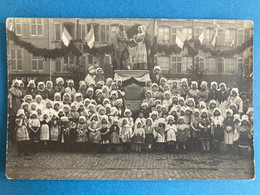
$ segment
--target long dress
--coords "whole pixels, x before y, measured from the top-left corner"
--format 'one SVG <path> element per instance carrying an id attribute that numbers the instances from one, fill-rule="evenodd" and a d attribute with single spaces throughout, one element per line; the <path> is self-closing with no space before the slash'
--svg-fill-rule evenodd
<path id="1" fill-rule="evenodd" d="M 171 125 L 167 124 L 169 125 L 166 125 L 166 130 L 167 134 L 166 135 L 166 141 L 168 142 L 172 141 L 176 141 L 177 126 L 175 124 Z"/>
<path id="2" fill-rule="evenodd" d="M 49 126 L 48 122 L 44 120 L 45 121 L 41 121 L 40 137 L 40 140 L 43 141 L 48 141 L 50 136 L 49 133 Z"/>
<path id="3" fill-rule="evenodd" d="M 113 125 L 110 127 L 111 137 L 111 143 L 114 144 L 120 144 L 119 133 L 120 130 L 118 126 Z"/>
<path id="4" fill-rule="evenodd" d="M 100 133 L 101 127 L 99 122 L 96 122 L 92 121 L 89 127 L 89 142 L 92 143 L 100 143 L 101 139 L 101 131 Z M 96 131 L 91 131 L 94 130 Z"/>
<path id="5" fill-rule="evenodd" d="M 39 142 L 40 138 L 40 121 L 37 117 L 36 119 L 30 119 L 28 120 L 29 126 L 30 132 L 29 130 L 30 138 L 31 142 Z"/>
<path id="6" fill-rule="evenodd" d="M 142 69 L 147 69 L 147 53 L 146 46 L 144 42 L 144 39 L 146 34 L 144 33 L 138 33 L 136 39 L 137 43 L 136 50 L 136 54 L 134 58 L 134 63 L 136 67 L 137 65 L 137 68 Z"/>
<path id="7" fill-rule="evenodd" d="M 127 125 L 122 126 L 120 133 L 120 136 L 123 143 L 125 143 L 130 142 L 131 138 L 132 129 L 130 125 L 129 124 L 125 124 Z"/>
<path id="8" fill-rule="evenodd" d="M 58 120 L 52 120 L 50 123 L 50 140 L 53 141 L 59 141 L 61 136 L 61 130 L 58 124 Z"/>
<path id="9" fill-rule="evenodd" d="M 222 142 L 224 138 L 223 122 L 224 120 L 222 116 L 217 116 L 219 117 L 212 117 L 213 129 L 213 140 L 216 142 Z"/>
<path id="10" fill-rule="evenodd" d="M 11 93 L 12 99 L 12 103 L 11 112 L 9 112 L 9 115 L 14 116 L 15 116 L 18 110 L 21 106 L 22 91 L 20 89 L 13 87 L 12 86 L 9 90 L 10 95 Z"/>
<path id="11" fill-rule="evenodd" d="M 234 138 L 234 128 L 233 117 L 229 118 L 226 118 L 224 121 L 224 129 L 225 127 L 224 136 L 224 143 L 227 144 L 233 144 Z"/>
<path id="12" fill-rule="evenodd" d="M 16 140 L 19 141 L 28 141 L 30 140 L 28 130 L 26 125 L 24 121 L 24 119 L 22 119 L 18 118 L 17 120 L 16 118 Z"/>

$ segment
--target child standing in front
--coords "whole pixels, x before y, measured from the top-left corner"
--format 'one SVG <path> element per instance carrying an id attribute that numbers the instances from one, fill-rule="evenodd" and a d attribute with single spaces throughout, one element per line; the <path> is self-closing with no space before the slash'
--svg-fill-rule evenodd
<path id="1" fill-rule="evenodd" d="M 110 126 L 111 138 L 111 150 L 114 151 L 118 151 L 118 147 L 120 143 L 120 138 L 119 134 L 120 130 L 118 122 L 117 118 L 116 120 L 115 118 L 111 127 Z"/>
<path id="2" fill-rule="evenodd" d="M 142 144 L 144 143 L 145 135 L 145 131 L 142 125 L 142 122 L 141 121 L 137 121 L 136 128 L 134 130 L 132 137 L 135 148 L 136 153 L 137 152 L 141 152 Z"/>
<path id="3" fill-rule="evenodd" d="M 173 116 L 169 115 L 167 118 L 167 123 L 165 131 L 166 131 L 166 135 L 167 149 L 168 152 L 173 152 L 176 144 L 176 139 L 177 127 L 175 123 L 174 118 Z"/>
<path id="4" fill-rule="evenodd" d="M 155 123 L 154 126 L 155 127 L 154 130 L 154 136 L 156 144 L 155 149 L 159 152 L 163 152 L 165 147 L 165 127 L 166 127 L 165 123 L 165 119 L 163 118 L 159 118 L 158 121 L 154 122 Z"/>
<path id="5" fill-rule="evenodd" d="M 152 150 L 153 138 L 154 140 L 153 135 L 153 122 L 152 118 L 147 118 L 146 121 L 144 129 L 145 129 L 145 143 L 148 150 L 149 151 L 151 151 Z"/>
<path id="6" fill-rule="evenodd" d="M 108 116 L 104 116 L 101 120 L 101 123 L 102 127 L 100 131 L 101 133 L 101 138 L 102 150 L 103 152 L 108 151 L 110 151 L 110 146 L 109 148 L 110 140 L 110 124 L 108 118 Z"/>
<path id="7" fill-rule="evenodd" d="M 130 147 L 132 132 L 132 128 L 129 123 L 128 125 L 127 119 L 124 118 L 122 121 L 122 126 L 120 132 L 120 138 L 122 142 L 123 146 L 123 150 L 124 152 L 128 152 L 130 151 Z"/>
<path id="8" fill-rule="evenodd" d="M 28 131 L 27 126 L 27 124 L 25 122 L 25 114 L 23 109 L 19 109 L 17 112 L 17 117 L 15 121 L 16 125 L 16 134 L 17 148 L 18 156 L 22 156 L 22 154 L 27 155 L 28 153 L 28 143 L 30 140 Z"/>
<path id="9" fill-rule="evenodd" d="M 199 124 L 200 131 L 199 132 L 199 136 L 201 141 L 203 152 L 209 152 L 210 148 L 210 122 L 208 116 L 207 110 L 206 109 L 202 109 L 204 110 L 201 110 L 201 118 Z"/>
<path id="10" fill-rule="evenodd" d="M 40 134 L 41 150 L 46 150 L 47 148 L 48 143 L 49 141 L 50 135 L 49 122 L 48 120 L 49 116 L 47 112 L 43 112 L 43 120 L 39 123 L 41 123 Z"/>
<path id="11" fill-rule="evenodd" d="M 177 129 L 177 134 L 176 132 L 177 139 L 176 150 L 179 151 L 181 145 L 181 148 L 184 152 L 186 149 L 186 143 L 187 141 L 189 128 L 187 124 L 185 124 L 185 118 L 182 116 L 180 116 L 178 120 Z"/>
<path id="12" fill-rule="evenodd" d="M 86 123 L 86 119 L 85 116 L 80 116 L 78 120 L 78 122 L 76 132 L 77 133 L 76 140 L 77 146 L 78 144 L 77 151 L 85 151 L 85 147 L 86 143 L 88 140 L 87 134 L 88 132 L 88 128 Z"/>
<path id="13" fill-rule="evenodd" d="M 233 111 L 230 109 L 227 109 L 225 113 L 225 118 L 223 123 L 224 125 L 224 143 L 226 147 L 226 152 L 229 153 L 231 152 L 233 146 L 234 132 L 233 114 Z"/>
<path id="14" fill-rule="evenodd" d="M 28 121 L 29 135 L 30 133 L 31 148 L 33 153 L 37 153 L 39 152 L 39 148 L 40 132 L 40 128 L 41 126 L 40 121 L 37 115 L 37 112 L 35 111 L 31 111 L 29 120 Z"/>
<path id="15" fill-rule="evenodd" d="M 219 108 L 215 108 L 213 112 L 213 115 L 211 119 L 211 134 L 213 134 L 213 146 L 214 152 L 220 153 L 222 148 L 223 143 L 224 135 L 223 125 L 224 119 L 221 115 L 221 112 Z"/>

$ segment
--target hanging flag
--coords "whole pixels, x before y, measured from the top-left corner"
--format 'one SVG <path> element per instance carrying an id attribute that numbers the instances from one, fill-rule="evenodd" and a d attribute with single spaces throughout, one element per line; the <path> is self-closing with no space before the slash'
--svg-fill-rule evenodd
<path id="1" fill-rule="evenodd" d="M 158 37 L 158 28 L 157 19 L 151 19 L 151 20 L 148 26 L 146 32 L 146 36 L 148 36 L 144 38 L 149 38 L 151 42 L 150 49 L 148 45 L 147 51 L 148 57 L 148 68 L 151 72 L 152 71 L 155 64 L 155 57 L 158 52 L 157 35 Z"/>
<path id="2" fill-rule="evenodd" d="M 95 38 L 94 33 L 94 27 L 95 26 L 91 25 L 91 28 L 87 35 L 86 34 L 85 40 L 87 43 L 90 49 L 94 47 Z"/>
<path id="3" fill-rule="evenodd" d="M 199 40 L 201 44 L 203 44 L 205 31 L 204 29 L 203 31 L 199 37 Z"/>
<path id="4" fill-rule="evenodd" d="M 146 33 L 150 35 L 151 37 L 151 45 L 154 45 L 152 44 L 157 43 L 158 28 L 157 27 L 157 21 L 156 19 L 152 19 L 149 24 L 147 28 L 147 29 Z"/>
<path id="5" fill-rule="evenodd" d="M 14 18 L 8 18 L 8 22 L 6 23 L 7 25 L 7 29 L 11 30 L 9 31 L 14 31 L 15 24 L 14 23 Z"/>
<path id="6" fill-rule="evenodd" d="M 179 29 L 177 29 L 176 36 L 176 43 L 178 46 L 179 47 L 182 49 L 183 49 L 185 38 L 182 34 Z"/>
<path id="7" fill-rule="evenodd" d="M 65 46 L 66 44 L 67 48 L 69 44 L 72 39 L 72 37 L 68 31 L 67 30 L 65 26 L 63 30 L 62 37 L 61 38 Z"/>
<path id="8" fill-rule="evenodd" d="M 234 38 L 231 43 L 231 47 L 233 47 L 235 43 L 234 42 Z"/>
<path id="9" fill-rule="evenodd" d="M 212 40 L 212 43 L 211 41 L 212 46 L 215 46 L 217 39 L 217 28 L 216 31 Z"/>

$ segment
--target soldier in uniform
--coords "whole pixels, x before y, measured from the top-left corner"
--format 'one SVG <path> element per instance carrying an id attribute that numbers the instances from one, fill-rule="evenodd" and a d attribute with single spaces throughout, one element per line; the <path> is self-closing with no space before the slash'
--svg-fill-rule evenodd
<path id="1" fill-rule="evenodd" d="M 115 51 L 114 55 L 115 61 L 117 65 L 115 68 L 116 69 L 122 70 L 123 69 L 127 69 L 128 63 L 129 54 L 128 47 L 127 43 L 128 41 L 127 35 L 125 31 L 125 26 L 122 22 L 120 25 L 119 23 L 119 30 L 115 35 L 112 40 L 114 47 Z"/>

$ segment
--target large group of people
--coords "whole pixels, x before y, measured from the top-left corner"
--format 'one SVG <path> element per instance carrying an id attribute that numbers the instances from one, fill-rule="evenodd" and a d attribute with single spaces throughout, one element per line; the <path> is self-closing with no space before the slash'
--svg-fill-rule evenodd
<path id="1" fill-rule="evenodd" d="M 16 141 L 18 155 L 32 154 L 47 150 L 62 150 L 70 152 L 128 152 L 133 151 L 138 152 L 145 151 L 168 152 L 173 153 L 191 151 L 201 152 L 250 154 L 253 147 L 253 112 L 252 103 L 248 98 L 246 92 L 241 92 L 234 86 L 228 89 L 225 83 L 189 81 L 185 78 L 178 80 L 168 80 L 161 75 L 159 66 L 155 66 L 151 80 L 147 80 L 142 90 L 143 98 L 137 117 L 132 117 L 132 111 L 125 106 L 125 92 L 122 80 L 115 80 L 103 77 L 103 69 L 92 67 L 88 69 L 89 73 L 84 81 L 80 81 L 78 89 L 75 89 L 75 82 L 70 79 L 65 81 L 60 77 L 56 78 L 54 86 L 52 81 L 40 82 L 36 83 L 31 79 L 25 87 L 23 82 L 18 79 L 13 80 L 12 85 L 9 90 L 9 124 L 10 136 Z"/>

